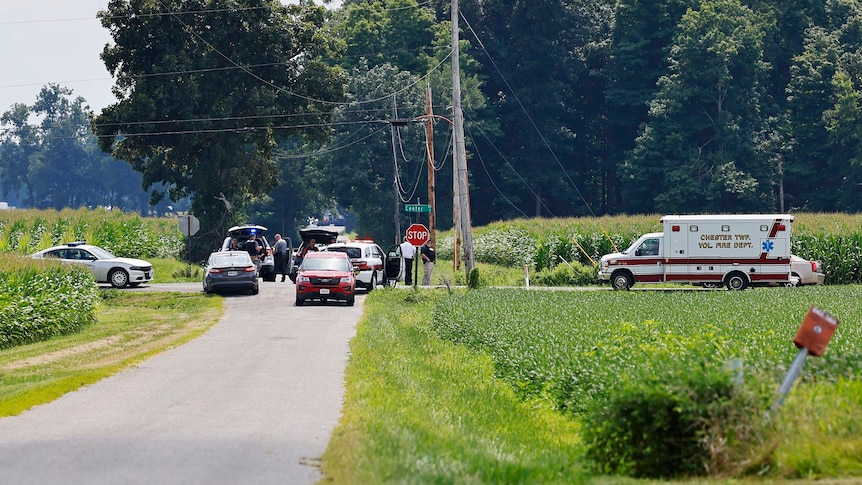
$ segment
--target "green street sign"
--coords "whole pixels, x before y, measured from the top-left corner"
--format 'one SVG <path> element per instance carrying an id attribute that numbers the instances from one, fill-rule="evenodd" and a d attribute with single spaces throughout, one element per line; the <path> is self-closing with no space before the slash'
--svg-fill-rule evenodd
<path id="1" fill-rule="evenodd" d="M 427 204 L 405 204 L 405 212 L 422 213 L 431 213 L 431 206 Z"/>

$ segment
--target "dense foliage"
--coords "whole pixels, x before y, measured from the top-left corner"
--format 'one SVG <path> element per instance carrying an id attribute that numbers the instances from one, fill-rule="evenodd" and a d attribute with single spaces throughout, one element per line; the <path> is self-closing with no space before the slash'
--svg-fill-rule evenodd
<path id="1" fill-rule="evenodd" d="M 66 267 L 57 262 L 31 260 L 8 254 L 0 254 L 0 349 L 47 339 L 59 335 L 71 333 L 95 321 L 95 308 L 98 297 L 97 287 L 89 270 L 81 267 Z"/>
<path id="2" fill-rule="evenodd" d="M 840 320 L 839 328 L 822 359 L 809 359 L 805 369 L 805 384 L 854 380 L 862 371 L 858 342 L 862 328 L 862 295 L 858 286 L 840 287 L 776 288 L 742 292 L 709 291 L 627 292 L 555 292 L 491 289 L 472 290 L 440 301 L 435 308 L 433 326 L 439 336 L 491 356 L 496 376 L 506 382 L 525 400 L 538 399 L 552 404 L 557 409 L 583 421 L 587 445 L 599 471 L 661 477 L 706 472 L 740 471 L 746 465 L 739 461 L 716 467 L 722 460 L 742 460 L 733 450 L 750 447 L 751 427 L 757 428 L 796 352 L 792 339 L 810 305 L 828 310 Z M 734 373 L 723 370 L 738 359 L 742 389 L 733 391 Z"/>
<path id="3" fill-rule="evenodd" d="M 862 3 L 858 0 L 680 0 L 646 3 L 633 0 L 476 0 L 461 2 L 460 58 L 473 222 L 479 226 L 516 217 L 574 217 L 609 214 L 736 212 L 857 212 L 862 210 L 862 137 L 859 132 L 862 92 Z M 102 53 L 121 101 L 94 117 L 100 147 L 131 163 L 157 195 L 192 196 L 205 233 L 220 237 L 226 223 L 254 221 L 287 232 L 328 210 L 357 216 L 356 233 L 382 241 L 396 240 L 394 218 L 405 224 L 404 202 L 427 201 L 426 144 L 434 147 L 438 227 L 452 227 L 451 126 L 436 116 L 434 138 L 425 139 L 425 105 L 425 86 L 430 87 L 434 115 L 451 119 L 451 44 L 448 0 L 349 0 L 327 11 L 308 2 L 290 8 L 271 0 L 145 2 L 141 0 L 113 0 L 101 17 L 116 42 Z M 72 192 L 73 185 L 36 177 L 42 163 L 55 168 L 65 159 L 81 167 L 69 180 L 79 180 L 95 161 L 91 143 L 45 143 L 49 134 L 83 136 L 81 103 L 54 104 L 67 91 L 55 86 L 33 107 L 17 107 L 3 118 L 0 188 L 46 207 L 91 200 L 96 196 Z M 27 126 L 26 111 L 50 115 L 50 106 L 68 107 L 63 125 Z M 551 266 L 556 244 L 535 250 L 539 267 Z M 114 205 L 126 207 L 128 190 L 114 189 Z M 530 261 L 532 253 L 513 258 Z"/>
<path id="4" fill-rule="evenodd" d="M 66 208 L 108 206 L 150 214 L 153 209 L 163 212 L 167 210 L 167 202 L 154 208 L 149 205 L 149 195 L 141 188 L 141 174 L 134 171 L 131 166 L 100 151 L 91 132 L 88 109 L 82 97 L 72 97 L 72 90 L 52 84 L 44 87 L 32 104 L 17 103 L 4 113 L 4 106 L 0 108 L 0 199 L 16 206 L 38 208 Z"/>
<path id="5" fill-rule="evenodd" d="M 220 239 L 250 198 L 267 196 L 279 183 L 279 167 L 275 157 L 276 143 L 298 137 L 314 140 L 326 139 L 330 117 L 329 105 L 342 99 L 341 70 L 324 62 L 336 55 L 337 42 L 323 27 L 325 9 L 308 4 L 286 5 L 276 0 L 167 0 L 156 3 L 144 0 L 112 0 L 99 16 L 103 26 L 109 30 L 114 42 L 106 46 L 101 56 L 109 72 L 116 78 L 114 91 L 119 101 L 103 109 L 93 120 L 93 130 L 99 137 L 99 147 L 142 173 L 144 187 L 153 188 L 154 203 L 168 193 L 173 200 L 191 196 L 193 213 L 202 221 L 203 234 L 211 241 Z"/>

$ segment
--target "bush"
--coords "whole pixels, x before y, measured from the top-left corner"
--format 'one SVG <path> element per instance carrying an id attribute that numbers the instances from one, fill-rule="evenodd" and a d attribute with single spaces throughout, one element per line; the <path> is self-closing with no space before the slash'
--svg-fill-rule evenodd
<path id="1" fill-rule="evenodd" d="M 472 289 L 476 289 L 484 285 L 483 284 L 480 275 L 479 267 L 475 267 L 470 270 L 467 286 Z"/>
<path id="2" fill-rule="evenodd" d="M 586 266 L 577 262 L 558 265 L 552 269 L 543 270 L 536 273 L 532 279 L 534 284 L 540 286 L 581 286 L 595 284 L 597 280 L 598 267 L 594 266 Z"/>
<path id="3" fill-rule="evenodd" d="M 0 255 L 0 309 L 0 349 L 48 339 L 54 336 L 76 332 L 81 327 L 95 321 L 95 308 L 98 297 L 97 287 L 88 268 L 61 265 L 56 262 L 31 260 L 12 255 Z"/>
<path id="4" fill-rule="evenodd" d="M 760 416 L 754 401 L 740 388 L 735 388 L 728 373 L 703 367 L 696 369 L 678 366 L 660 375 L 646 376 L 622 383 L 604 400 L 597 400 L 583 419 L 583 429 L 588 459 L 597 473 L 623 475 L 639 478 L 675 478 L 711 474 L 734 474 L 739 472 L 738 457 L 755 444 L 751 434 L 760 425 L 752 420 Z"/>

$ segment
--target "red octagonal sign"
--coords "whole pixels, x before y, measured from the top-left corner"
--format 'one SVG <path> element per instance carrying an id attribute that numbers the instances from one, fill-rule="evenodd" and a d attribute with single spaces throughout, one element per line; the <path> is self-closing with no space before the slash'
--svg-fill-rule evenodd
<path id="1" fill-rule="evenodd" d="M 409 226 L 406 232 L 407 241 L 414 246 L 421 246 L 429 240 L 430 236 L 429 232 L 425 225 L 417 223 L 414 223 Z"/>

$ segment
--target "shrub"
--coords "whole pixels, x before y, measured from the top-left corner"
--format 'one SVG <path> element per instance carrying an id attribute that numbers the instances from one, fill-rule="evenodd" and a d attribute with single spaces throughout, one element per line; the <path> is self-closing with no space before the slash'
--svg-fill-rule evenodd
<path id="1" fill-rule="evenodd" d="M 472 289 L 476 289 L 484 285 L 483 284 L 480 275 L 479 267 L 475 267 L 470 270 L 467 286 Z"/>
<path id="2" fill-rule="evenodd" d="M 582 286 L 596 283 L 598 268 L 595 266 L 586 266 L 577 262 L 558 265 L 552 269 L 543 270 L 536 273 L 532 279 L 534 283 L 539 286 Z"/>
<path id="3" fill-rule="evenodd" d="M 757 442 L 751 438 L 760 425 L 753 420 L 760 416 L 754 400 L 740 388 L 734 386 L 728 373 L 705 366 L 694 369 L 677 365 L 658 375 L 647 376 L 621 383 L 604 399 L 595 401 L 582 420 L 588 461 L 597 473 L 623 475 L 641 478 L 674 478 L 710 474 L 734 474 L 740 471 L 741 456 Z"/>

